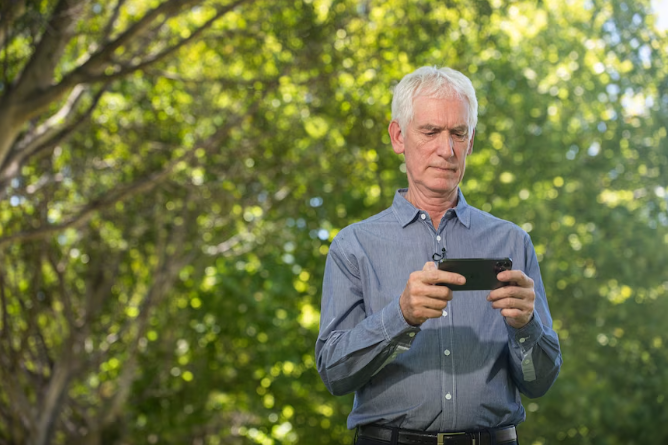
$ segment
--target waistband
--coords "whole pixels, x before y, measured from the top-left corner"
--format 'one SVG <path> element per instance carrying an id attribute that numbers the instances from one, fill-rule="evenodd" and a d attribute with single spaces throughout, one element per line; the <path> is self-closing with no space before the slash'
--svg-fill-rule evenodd
<path id="1" fill-rule="evenodd" d="M 387 427 L 374 424 L 362 425 L 358 427 L 358 435 L 361 437 L 391 442 L 395 433 L 399 444 L 406 445 L 490 445 L 495 444 L 500 445 L 518 440 L 515 426 L 508 426 L 487 430 L 468 432 L 449 432 L 445 433 L 427 432 Z"/>

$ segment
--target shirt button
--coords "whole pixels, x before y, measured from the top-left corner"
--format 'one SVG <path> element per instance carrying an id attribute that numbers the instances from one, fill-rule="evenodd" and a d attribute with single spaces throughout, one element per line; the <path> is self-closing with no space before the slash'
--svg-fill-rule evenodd
<path id="1" fill-rule="evenodd" d="M 447 393 L 445 397 L 447 400 L 451 400 L 452 397 L 450 393 L 449 393 L 448 394 Z"/>
<path id="2" fill-rule="evenodd" d="M 413 337 L 416 335 L 415 332 L 411 332 L 407 335 L 412 338 Z"/>
<path id="3" fill-rule="evenodd" d="M 451 354 L 450 350 L 447 350 L 447 348 L 444 352 L 445 355 L 448 356 Z"/>
<path id="4" fill-rule="evenodd" d="M 526 338 L 520 338 L 519 341 L 520 343 L 524 343 L 526 340 Z"/>
<path id="5" fill-rule="evenodd" d="M 447 311 L 445 310 L 442 311 L 442 316 L 445 317 L 448 315 Z"/>
<path id="6" fill-rule="evenodd" d="M 421 214 L 421 219 L 424 220 L 426 219 L 426 215 L 425 214 Z"/>
<path id="7" fill-rule="evenodd" d="M 531 360 L 530 359 L 526 359 L 524 362 L 525 365 L 527 365 L 531 363 Z"/>
<path id="8" fill-rule="evenodd" d="M 440 235 L 436 237 L 437 241 L 440 241 L 441 240 L 441 236 Z"/>

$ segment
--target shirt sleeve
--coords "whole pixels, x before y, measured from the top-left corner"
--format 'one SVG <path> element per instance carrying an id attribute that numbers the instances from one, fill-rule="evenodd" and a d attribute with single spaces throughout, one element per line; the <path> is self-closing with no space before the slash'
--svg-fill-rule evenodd
<path id="1" fill-rule="evenodd" d="M 320 331 L 316 344 L 316 358 L 318 372 L 329 391 L 335 395 L 342 395 L 355 391 L 369 381 L 369 379 L 399 354 L 409 349 L 416 334 L 421 329 L 410 325 L 405 321 L 399 305 L 399 296 L 394 297 L 388 305 L 378 312 L 368 315 L 365 306 L 362 281 L 358 265 L 354 257 L 346 253 L 341 243 L 339 234 L 331 244 L 326 264 L 323 285 Z"/>
<path id="2" fill-rule="evenodd" d="M 557 378 L 562 364 L 562 357 L 557 334 L 552 328 L 552 318 L 550 313 L 535 251 L 528 234 L 525 238 L 525 251 L 526 257 L 525 273 L 534 280 L 535 301 L 533 317 L 528 324 L 519 329 L 507 325 L 510 353 L 511 375 L 520 392 L 531 398 L 539 397 L 545 394 Z"/>

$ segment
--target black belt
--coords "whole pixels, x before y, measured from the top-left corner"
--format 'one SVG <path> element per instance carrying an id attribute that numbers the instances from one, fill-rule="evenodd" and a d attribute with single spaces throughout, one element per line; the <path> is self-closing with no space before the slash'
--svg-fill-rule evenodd
<path id="1" fill-rule="evenodd" d="M 449 433 L 434 433 L 394 428 L 397 432 L 399 444 L 412 445 L 492 445 L 492 435 L 494 435 L 495 443 L 500 445 L 506 443 L 512 442 L 517 440 L 517 434 L 514 426 L 508 426 L 495 429 L 473 432 Z M 358 427 L 358 436 L 363 437 L 390 442 L 392 441 L 393 428 L 386 427 L 371 424 L 373 425 L 362 425 Z"/>

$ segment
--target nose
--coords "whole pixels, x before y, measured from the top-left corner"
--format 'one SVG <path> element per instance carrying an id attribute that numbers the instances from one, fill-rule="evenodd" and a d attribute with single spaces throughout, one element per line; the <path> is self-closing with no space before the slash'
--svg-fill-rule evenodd
<path id="1" fill-rule="evenodd" d="M 444 157 L 445 159 L 449 159 L 455 155 L 455 146 L 454 141 L 450 133 L 446 131 L 444 131 L 439 138 L 438 145 L 438 155 Z"/>

